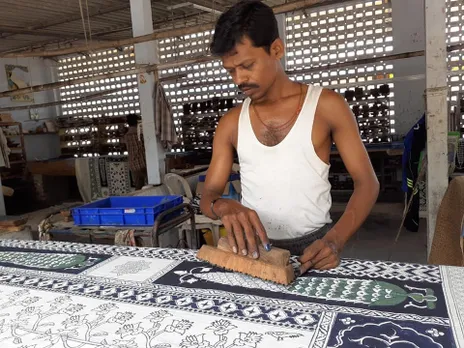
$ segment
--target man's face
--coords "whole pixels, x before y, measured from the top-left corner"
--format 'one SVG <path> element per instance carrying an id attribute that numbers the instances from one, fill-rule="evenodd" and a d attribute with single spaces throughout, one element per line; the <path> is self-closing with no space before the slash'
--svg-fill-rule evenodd
<path id="1" fill-rule="evenodd" d="M 237 44 L 232 52 L 222 57 L 223 65 L 241 91 L 253 100 L 260 100 L 266 93 L 275 80 L 280 64 L 280 42 L 275 42 L 271 48 L 270 54 L 263 48 L 254 47 L 250 39 L 246 37 L 241 42 Z"/>

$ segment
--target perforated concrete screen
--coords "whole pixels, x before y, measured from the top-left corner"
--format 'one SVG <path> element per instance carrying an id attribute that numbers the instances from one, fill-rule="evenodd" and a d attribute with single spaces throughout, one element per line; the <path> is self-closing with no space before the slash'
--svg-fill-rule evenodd
<path id="1" fill-rule="evenodd" d="M 238 91 L 230 78 L 229 74 L 223 69 L 220 60 L 213 60 L 208 62 L 192 64 L 188 64 L 180 67 L 168 69 L 164 69 L 160 71 L 160 77 L 183 75 L 188 75 L 181 81 L 173 81 L 164 85 L 165 91 L 171 102 L 174 114 L 176 129 L 180 137 L 181 144 L 173 151 L 185 151 L 185 146 L 184 139 L 186 136 L 183 125 L 184 116 L 183 105 L 195 102 L 201 103 L 214 98 L 229 98 L 238 99 Z M 182 37 L 171 38 L 159 41 L 160 59 L 161 63 L 173 62 L 190 58 L 197 58 L 205 55 L 209 53 L 209 46 L 213 35 L 213 31 L 206 31 L 199 33 L 181 36 Z M 203 143 L 199 142 L 198 146 L 193 147 L 194 150 L 211 150 L 211 143 Z M 197 137 L 203 137 L 209 133 L 198 128 Z M 196 117 L 200 118 L 212 116 L 211 113 L 203 113 Z M 212 113 L 212 114 L 222 116 L 225 112 Z"/>
<path id="2" fill-rule="evenodd" d="M 391 134 L 395 134 L 394 103 L 393 63 L 387 62 L 380 62 L 369 64 L 354 65 L 348 68 L 334 69 L 325 69 L 315 72 L 304 72 L 305 69 L 386 55 L 393 51 L 392 18 L 392 10 L 390 1 L 386 0 L 376 1 L 356 1 L 317 9 L 301 11 L 287 15 L 286 22 L 287 66 L 289 70 L 294 71 L 291 76 L 298 81 L 319 85 L 333 89 L 342 94 L 348 89 L 362 88 L 366 94 L 382 85 L 388 84 L 390 92 L 383 102 L 389 106 L 390 130 Z M 377 140 L 375 135 L 366 135 L 363 140 L 370 142 Z M 370 107 L 375 98 L 369 95 L 367 102 Z M 365 102 L 351 101 L 351 107 Z"/>
<path id="3" fill-rule="evenodd" d="M 129 112 L 140 112 L 139 108 L 138 97 L 137 78 L 135 74 L 126 76 L 110 78 L 103 80 L 86 82 L 76 85 L 63 87 L 60 91 L 62 100 L 70 99 L 87 94 L 96 93 L 106 90 L 117 89 L 125 89 L 114 93 L 95 100 L 63 105 L 63 115 L 73 116 L 87 118 L 92 118 L 112 116 L 122 116 Z M 135 64 L 135 57 L 132 47 L 127 47 L 121 50 L 114 49 L 95 53 L 91 53 L 87 56 L 77 56 L 61 59 L 59 63 L 58 72 L 60 80 L 64 80 L 72 78 L 80 78 L 100 74 L 133 69 Z"/>
<path id="4" fill-rule="evenodd" d="M 106 144 L 120 144 L 120 138 L 117 132 L 122 133 L 124 123 L 108 125 L 92 126 L 92 123 L 98 123 L 102 118 L 122 117 L 129 113 L 140 113 L 138 89 L 137 84 L 137 76 L 133 74 L 124 76 L 95 81 L 87 82 L 71 86 L 67 86 L 60 89 L 61 100 L 68 100 L 109 90 L 120 90 L 93 100 L 69 103 L 62 106 L 62 115 L 78 119 L 71 124 L 76 126 L 61 129 L 62 140 L 61 145 L 64 152 L 74 152 L 80 156 L 111 155 L 123 154 L 118 150 L 108 150 L 101 153 L 95 153 L 95 139 Z M 98 74 L 108 73 L 134 69 L 135 65 L 135 58 L 133 47 L 126 47 L 122 49 L 113 49 L 82 55 L 64 58 L 59 61 L 58 74 L 60 81 L 75 78 L 82 78 Z"/>
<path id="5" fill-rule="evenodd" d="M 389 0 L 365 1 L 358 0 L 331 6 L 286 14 L 287 69 L 294 80 L 319 85 L 336 90 L 342 94 L 348 89 L 363 88 L 366 98 L 362 102 L 355 100 L 349 103 L 351 107 L 367 105 L 371 107 L 379 100 L 371 96 L 369 91 L 388 85 L 389 89 L 388 95 L 380 97 L 382 103 L 388 106 L 388 116 L 384 112 L 382 117 L 388 120 L 389 134 L 395 134 L 394 105 L 393 62 L 384 62 L 356 65 L 340 69 L 326 69 L 316 72 L 308 72 L 303 70 L 318 66 L 358 60 L 391 54 L 393 49 L 392 18 L 391 4 Z M 234 103 L 239 102 L 241 98 L 235 86 L 219 60 L 212 60 L 207 62 L 183 65 L 179 67 L 160 70 L 159 77 L 188 75 L 165 83 L 164 88 L 173 108 L 176 127 L 182 143 L 172 151 L 186 151 L 185 137 L 193 137 L 185 133 L 184 105 L 191 103 L 200 103 L 216 98 L 234 99 Z M 94 118 L 122 116 L 130 112 L 140 113 L 139 107 L 136 74 L 97 82 L 90 82 L 61 89 L 61 98 L 74 98 L 84 94 L 117 88 L 128 89 L 91 101 L 67 104 L 63 108 L 63 115 L 90 119 Z M 121 50 L 110 50 L 89 55 L 66 58 L 60 61 L 59 75 L 61 80 L 73 77 L 87 76 L 92 74 L 133 68 L 135 64 L 132 47 Z M 208 54 L 212 31 L 198 33 L 165 39 L 158 42 L 161 63 L 197 58 Z M 195 136 L 201 138 L 211 138 L 210 128 L 204 131 L 199 126 Z M 380 141 L 380 136 L 365 133 L 362 138 L 367 142 Z M 212 113 L 201 113 L 197 119 L 213 116 L 220 117 L 226 110 Z M 211 146 L 208 142 L 200 142 L 193 148 L 210 150 Z M 81 128 L 73 131 L 82 132 Z"/>
<path id="6" fill-rule="evenodd" d="M 449 81 L 450 89 L 450 99 L 451 111 L 454 112 L 457 105 L 458 105 L 458 97 L 464 98 L 464 50 L 456 50 L 448 53 L 448 67 L 450 71 Z M 447 41 L 448 45 L 464 44 L 464 0 L 447 0 Z"/>

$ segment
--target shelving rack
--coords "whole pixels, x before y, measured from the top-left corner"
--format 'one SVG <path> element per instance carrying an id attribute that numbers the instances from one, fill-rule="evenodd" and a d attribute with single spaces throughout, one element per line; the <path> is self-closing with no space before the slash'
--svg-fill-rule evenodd
<path id="1" fill-rule="evenodd" d="M 126 150 L 126 146 L 122 142 L 123 137 L 127 130 L 126 117 L 102 117 L 100 118 L 59 118 L 57 121 L 60 139 L 62 155 L 65 156 L 76 157 L 106 155 L 112 154 L 115 155 L 123 155 Z"/>

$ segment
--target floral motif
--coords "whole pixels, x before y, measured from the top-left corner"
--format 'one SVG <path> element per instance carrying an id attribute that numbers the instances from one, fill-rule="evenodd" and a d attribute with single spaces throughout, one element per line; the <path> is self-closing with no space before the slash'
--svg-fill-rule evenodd
<path id="1" fill-rule="evenodd" d="M 18 290 L 12 293 L 11 298 L 17 298 L 22 296 L 25 295 L 29 294 L 30 292 L 29 290 L 25 290 L 21 289 L 22 290 Z"/>
<path id="2" fill-rule="evenodd" d="M 145 319 L 149 319 L 151 323 L 159 323 L 163 321 L 166 317 L 171 316 L 173 315 L 168 312 L 169 311 L 163 310 L 159 310 L 152 312 L 149 316 L 145 317 Z"/>
<path id="3" fill-rule="evenodd" d="M 63 324 L 65 328 L 72 327 L 80 326 L 88 322 L 86 318 L 88 316 L 86 315 L 73 315 L 75 316 L 70 316 L 69 318 L 62 322 L 62 326 Z"/>
<path id="4" fill-rule="evenodd" d="M 127 324 L 123 325 L 120 329 L 116 331 L 116 335 L 117 334 L 121 336 L 121 338 L 132 335 L 134 336 L 139 334 L 143 332 L 144 331 L 143 327 L 140 326 L 141 323 L 136 323 L 138 324 Z"/>
<path id="5" fill-rule="evenodd" d="M 62 309 L 61 312 L 69 315 L 73 315 L 79 311 L 81 311 L 84 307 L 84 305 L 80 304 L 72 304 L 68 306 L 67 307 Z"/>
<path id="6" fill-rule="evenodd" d="M 95 309 L 95 312 L 100 315 L 104 315 L 108 314 L 111 310 L 116 309 L 118 308 L 116 304 L 112 303 L 106 303 L 99 306 Z"/>
<path id="7" fill-rule="evenodd" d="M 345 325 L 350 325 L 356 323 L 356 321 L 349 317 L 345 318 L 339 320 Z"/>
<path id="8" fill-rule="evenodd" d="M 173 320 L 172 324 L 167 326 L 165 330 L 167 332 L 173 333 L 174 332 L 184 336 L 185 332 L 191 328 L 193 324 L 193 322 L 187 320 L 181 319 L 183 320 Z"/>
<path id="9" fill-rule="evenodd" d="M 71 297 L 67 295 L 63 296 L 61 296 L 56 298 L 52 301 L 48 302 L 51 303 L 50 306 L 52 308 L 56 308 L 61 306 L 65 304 L 66 303 L 71 302 Z"/>
<path id="10" fill-rule="evenodd" d="M 230 322 L 222 319 L 214 322 L 208 327 L 206 329 L 210 330 L 214 330 L 214 334 L 219 336 L 228 334 L 230 330 L 236 329 L 237 327 Z"/>
<path id="11" fill-rule="evenodd" d="M 13 326 L 25 326 L 29 325 L 29 322 L 31 318 L 25 316 L 19 317 L 19 313 L 18 312 L 17 318 L 10 321 L 10 324 Z"/>
<path id="12" fill-rule="evenodd" d="M 436 330 L 438 329 L 432 328 L 434 329 L 430 329 L 425 332 L 436 338 L 443 336 L 444 336 L 444 333 L 440 331 Z"/>
<path id="13" fill-rule="evenodd" d="M 40 312 L 40 307 L 30 306 L 32 307 L 28 307 L 20 311 L 17 316 L 18 318 L 27 317 L 41 313 Z"/>
<path id="14" fill-rule="evenodd" d="M 112 323 L 125 324 L 126 322 L 134 317 L 134 313 L 130 312 L 117 312 L 113 317 L 108 320 L 109 323 Z"/>
<path id="15" fill-rule="evenodd" d="M 334 347 L 344 347 L 347 345 L 354 347 L 365 347 L 369 346 L 388 347 L 397 347 L 401 346 L 405 347 L 409 346 L 413 347 L 442 348 L 443 346 L 432 339 L 432 338 L 421 333 L 412 328 L 404 326 L 389 321 L 380 323 L 368 323 L 361 325 L 357 324 L 340 331 L 336 337 L 337 343 Z"/>
<path id="16" fill-rule="evenodd" d="M 239 338 L 235 339 L 233 343 L 235 344 L 233 345 L 239 346 L 255 348 L 257 347 L 258 343 L 260 343 L 262 339 L 262 334 L 259 334 L 254 332 L 250 332 L 246 333 L 240 332 L 239 334 Z"/>
<path id="17" fill-rule="evenodd" d="M 195 335 L 188 336 L 182 340 L 182 341 L 180 345 L 181 348 L 208 348 L 212 347 L 210 342 L 204 339 L 205 334 Z"/>
<path id="18" fill-rule="evenodd" d="M 27 307 L 28 306 L 39 301 L 40 299 L 39 297 L 35 296 L 33 297 L 29 297 L 21 301 L 20 305 Z"/>
<path id="19" fill-rule="evenodd" d="M 74 328 L 72 329 L 58 329 L 58 332 L 63 335 L 65 335 L 71 337 L 77 337 L 79 335 L 78 331 Z"/>

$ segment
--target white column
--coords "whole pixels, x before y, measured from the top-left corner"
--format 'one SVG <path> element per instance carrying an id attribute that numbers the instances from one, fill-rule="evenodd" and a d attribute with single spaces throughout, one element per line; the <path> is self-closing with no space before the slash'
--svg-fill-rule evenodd
<path id="1" fill-rule="evenodd" d="M 164 151 L 157 138 L 155 132 L 154 111 L 153 90 L 155 78 L 153 72 L 147 73 L 139 74 L 138 78 L 139 98 L 142 119 L 146 156 L 148 179 L 148 184 L 157 185 L 161 184 L 161 176 L 160 169 L 164 170 Z M 153 33 L 152 9 L 150 0 L 130 0 L 133 37 L 149 34 Z M 157 42 L 152 41 L 144 43 L 135 44 L 135 56 L 136 64 L 140 65 L 147 64 L 158 64 L 159 60 Z"/>
<path id="2" fill-rule="evenodd" d="M 426 47 L 426 62 L 427 130 L 427 154 L 428 158 L 427 173 L 427 205 L 428 253 L 433 240 L 438 209 L 448 185 L 448 150 L 447 143 L 448 121 L 448 105 L 447 98 L 448 94 L 447 75 L 448 71 L 446 59 L 447 55 L 446 44 L 446 0 L 425 0 Z"/>

